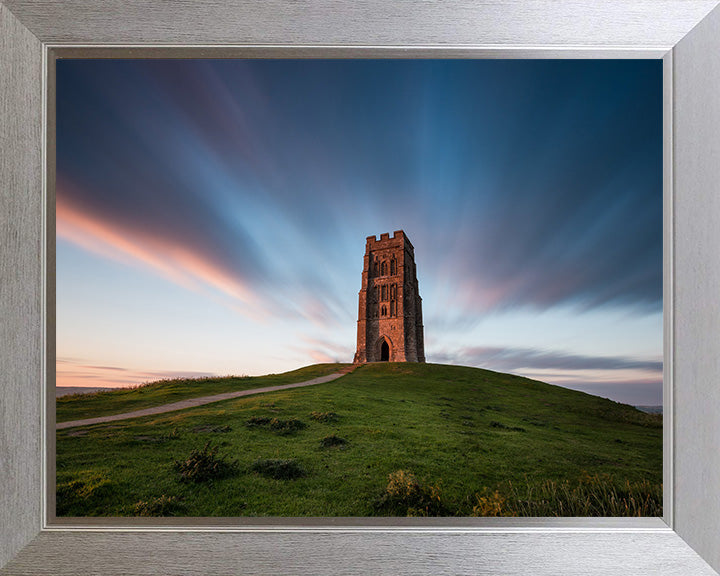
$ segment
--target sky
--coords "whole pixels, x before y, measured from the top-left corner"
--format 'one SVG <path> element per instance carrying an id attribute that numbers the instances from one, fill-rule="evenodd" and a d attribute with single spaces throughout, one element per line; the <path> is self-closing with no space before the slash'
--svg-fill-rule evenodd
<path id="1" fill-rule="evenodd" d="M 473 366 L 513 373 L 636 405 L 657 405 L 662 403 L 662 62 L 655 60 L 61 60 L 57 61 L 56 302 L 57 386 L 129 386 L 166 377 L 279 373 L 317 362 L 351 362 L 355 351 L 358 301 L 366 237 L 404 229 L 414 246 L 423 311 L 427 362 Z"/>

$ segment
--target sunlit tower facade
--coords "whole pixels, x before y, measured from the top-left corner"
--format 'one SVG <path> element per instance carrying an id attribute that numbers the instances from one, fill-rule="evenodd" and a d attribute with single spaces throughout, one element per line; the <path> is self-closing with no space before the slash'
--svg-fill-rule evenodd
<path id="1" fill-rule="evenodd" d="M 367 236 L 361 287 L 359 294 L 359 309 L 357 327 L 357 347 L 354 363 L 390 361 L 395 362 L 425 362 L 421 299 L 419 295 L 413 245 L 403 231 L 394 231 L 392 238 L 388 233 L 382 233 L 379 240 L 374 236 Z"/>

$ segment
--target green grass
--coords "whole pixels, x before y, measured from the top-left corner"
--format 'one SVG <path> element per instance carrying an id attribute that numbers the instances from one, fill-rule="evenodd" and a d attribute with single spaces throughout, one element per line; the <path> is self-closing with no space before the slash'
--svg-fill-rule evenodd
<path id="1" fill-rule="evenodd" d="M 188 516 L 355 516 L 425 514 L 460 515 L 575 515 L 579 510 L 598 515 L 657 515 L 662 513 L 662 418 L 611 401 L 519 377 L 474 368 L 427 364 L 368 364 L 331 383 L 235 399 L 162 415 L 57 431 L 58 515 L 103 516 L 176 513 Z M 235 462 L 234 473 L 202 482 L 182 482 L 173 463 L 186 460 L 210 442 L 219 457 Z M 247 423 L 271 420 L 301 422 L 289 435 L 268 426 Z M 290 464 L 304 473 L 275 477 L 261 469 Z M 83 418 L 96 415 L 81 397 L 69 397 L 65 413 L 73 413 L 72 403 L 83 402 Z M 227 390 L 188 380 L 190 390 L 208 394 Z M 301 380 L 313 377 L 333 364 L 305 368 Z M 406 494 L 397 491 L 397 478 L 413 478 Z M 330 436 L 344 439 L 342 446 L 326 447 Z M 258 378 L 251 387 L 269 385 L 266 378 Z M 123 410 L 141 407 L 130 403 Z"/>
<path id="2" fill-rule="evenodd" d="M 284 373 L 253 377 L 243 376 L 213 377 L 194 379 L 174 379 L 157 381 L 126 389 L 104 391 L 88 394 L 76 394 L 59 397 L 56 402 L 56 419 L 58 423 L 143 409 L 201 396 L 300 382 L 331 374 L 351 365 L 339 364 L 319 364 Z"/>

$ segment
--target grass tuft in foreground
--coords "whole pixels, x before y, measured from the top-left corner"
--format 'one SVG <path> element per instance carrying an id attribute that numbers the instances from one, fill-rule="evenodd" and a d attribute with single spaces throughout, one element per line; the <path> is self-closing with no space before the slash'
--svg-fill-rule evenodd
<path id="1" fill-rule="evenodd" d="M 134 515 L 145 517 L 163 517 L 179 515 L 184 509 L 184 505 L 179 497 L 162 495 L 160 497 L 152 498 L 148 500 L 142 500 L 136 503 L 134 507 Z"/>
<path id="2" fill-rule="evenodd" d="M 481 515 L 529 516 L 616 516 L 631 517 L 662 516 L 663 495 L 662 484 L 652 483 L 647 480 L 632 482 L 628 480 L 617 481 L 607 474 L 593 474 L 583 473 L 577 481 L 557 481 L 547 480 L 539 484 L 526 483 L 520 487 L 509 482 L 505 488 L 505 499 L 501 502 L 496 501 L 497 505 L 502 513 Z"/>
<path id="3" fill-rule="evenodd" d="M 307 471 L 294 459 L 261 459 L 254 462 L 251 467 L 252 471 L 256 472 L 266 477 L 278 480 L 293 480 L 305 476 Z"/>
<path id="4" fill-rule="evenodd" d="M 322 412 L 314 411 L 309 415 L 313 420 L 324 423 L 330 423 L 338 421 L 339 417 L 335 412 Z"/>
<path id="5" fill-rule="evenodd" d="M 286 435 L 293 434 L 307 427 L 307 424 L 298 419 L 294 418 L 286 420 L 276 418 L 262 417 L 253 417 L 248 420 L 246 424 L 249 428 L 264 428 L 279 434 Z"/>
<path id="6" fill-rule="evenodd" d="M 185 482 L 201 482 L 228 477 L 237 471 L 237 462 L 227 460 L 226 456 L 218 456 L 219 446 L 212 446 L 209 441 L 202 449 L 193 449 L 185 460 L 175 460 L 172 467 L 178 472 L 180 481 Z"/>
<path id="7" fill-rule="evenodd" d="M 343 447 L 347 446 L 348 442 L 345 438 L 339 437 L 333 434 L 325 437 L 321 439 L 320 444 L 321 448 Z"/>
<path id="8" fill-rule="evenodd" d="M 397 470 L 389 475 L 387 485 L 383 494 L 376 502 L 376 507 L 381 513 L 397 516 L 449 516 L 453 515 L 442 500 L 440 485 L 430 485 L 419 482 L 412 472 L 405 470 Z"/>

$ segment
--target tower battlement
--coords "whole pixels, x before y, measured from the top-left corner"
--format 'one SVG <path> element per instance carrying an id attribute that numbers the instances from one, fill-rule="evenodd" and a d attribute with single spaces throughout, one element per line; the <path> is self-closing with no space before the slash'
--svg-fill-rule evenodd
<path id="1" fill-rule="evenodd" d="M 391 237 L 389 233 L 382 233 L 379 239 L 375 235 L 367 237 L 361 288 L 359 295 L 359 303 L 357 349 L 354 362 L 359 363 L 380 361 L 425 362 L 421 301 L 419 294 L 413 246 L 404 231 L 396 230 Z"/>
<path id="2" fill-rule="evenodd" d="M 392 238 L 389 233 L 382 233 L 379 239 L 374 235 L 366 237 L 366 247 L 380 248 L 378 245 L 388 245 L 391 241 L 393 245 L 398 244 L 402 244 L 403 242 L 409 246 L 411 250 L 414 250 L 413 245 L 405 234 L 403 230 L 398 230 L 393 232 Z"/>

